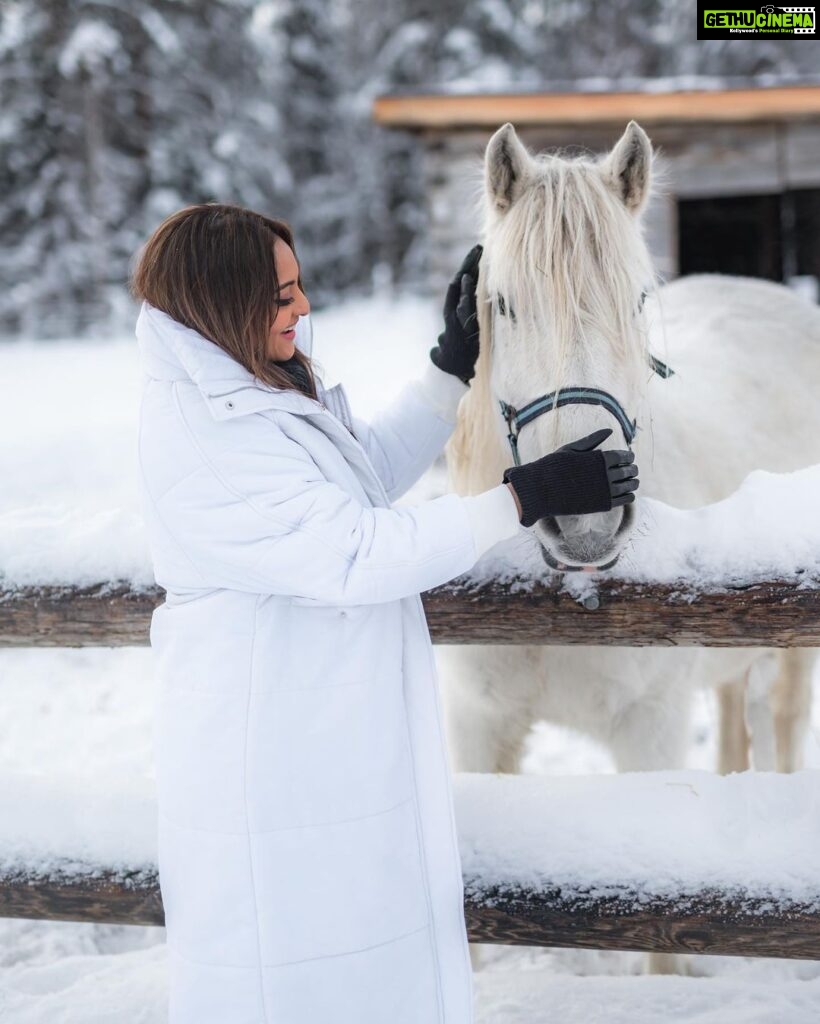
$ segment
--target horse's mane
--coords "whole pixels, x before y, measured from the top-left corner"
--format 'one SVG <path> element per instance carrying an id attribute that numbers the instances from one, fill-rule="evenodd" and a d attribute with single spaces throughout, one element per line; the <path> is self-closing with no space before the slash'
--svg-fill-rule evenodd
<path id="1" fill-rule="evenodd" d="M 500 481 L 500 469 L 511 463 L 509 448 L 505 451 L 493 408 L 490 387 L 493 309 L 500 295 L 518 317 L 516 329 L 533 345 L 532 325 L 552 339 L 548 379 L 550 390 L 578 382 L 565 379 L 570 357 L 578 358 L 578 345 L 588 346 L 585 355 L 591 378 L 595 379 L 596 352 L 592 342 L 603 343 L 630 379 L 636 379 L 647 365 L 648 341 L 637 312 L 641 294 L 654 286 L 654 270 L 638 224 L 591 158 L 547 155 L 532 158 L 528 185 L 506 213 L 498 214 L 488 201 L 485 216 L 485 252 L 480 265 L 478 296 L 481 348 L 471 389 L 460 405 L 458 425 L 446 448 L 451 487 L 459 493 L 475 493 Z M 520 322 L 524 310 L 529 322 Z"/>
<path id="2" fill-rule="evenodd" d="M 480 337 L 479 353 L 469 391 L 460 402 L 456 428 L 444 448 L 450 489 L 461 495 L 477 494 L 501 482 L 503 471 L 511 462 L 509 450 L 504 450 L 493 413 L 492 396 L 490 388 L 492 308 L 487 296 L 486 280 L 480 263 L 477 290 L 477 303 Z"/>

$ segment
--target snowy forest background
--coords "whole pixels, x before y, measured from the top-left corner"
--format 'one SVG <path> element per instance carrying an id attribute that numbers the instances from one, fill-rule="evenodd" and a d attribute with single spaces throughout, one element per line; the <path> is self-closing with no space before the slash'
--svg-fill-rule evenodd
<path id="1" fill-rule="evenodd" d="M 420 150 L 413 136 L 379 128 L 371 119 L 373 98 L 394 91 L 490 90 L 626 86 L 638 79 L 704 77 L 796 80 L 816 73 L 817 47 L 786 41 L 695 41 L 695 0 L 334 0 L 4 0 L 0 13 L 0 336 L 60 337 L 102 333 L 131 321 L 133 311 L 126 290 L 130 260 L 162 217 L 189 202 L 231 200 L 291 221 L 314 307 L 394 282 L 414 290 L 424 286 L 425 242 Z"/>

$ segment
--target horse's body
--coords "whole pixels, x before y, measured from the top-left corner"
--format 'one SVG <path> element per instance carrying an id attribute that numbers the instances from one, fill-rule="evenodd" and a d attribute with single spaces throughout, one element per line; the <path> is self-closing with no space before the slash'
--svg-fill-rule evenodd
<path id="1" fill-rule="evenodd" d="M 785 473 L 820 461 L 820 312 L 780 284 L 711 274 L 684 278 L 653 291 L 651 263 L 640 232 L 640 216 L 649 195 L 651 150 L 643 130 L 632 123 L 614 150 L 599 162 L 529 156 L 510 125 L 499 130 L 488 145 L 486 160 L 487 217 L 478 291 L 482 353 L 446 454 L 451 488 L 464 495 L 494 487 L 513 460 L 498 399 L 520 408 L 538 396 L 569 385 L 602 388 L 616 397 L 640 426 L 634 444 L 641 483 L 639 493 L 679 507 L 698 507 L 727 497 L 754 468 Z M 756 767 L 795 769 L 806 728 L 814 652 L 794 650 L 471 645 L 438 649 L 449 744 L 454 771 L 516 772 L 529 729 L 540 718 L 581 730 L 610 748 L 618 771 L 682 767 L 694 686 L 729 686 L 721 700 L 720 770 L 746 767 L 746 723 L 758 725 Z M 627 544 L 634 519 L 628 506 L 609 513 L 541 521 L 532 528 L 544 548 L 565 564 L 604 564 Z M 598 428 L 611 427 L 614 432 L 601 448 L 626 447 L 617 419 L 598 405 L 573 405 L 549 412 L 521 429 L 520 458 L 525 463 Z M 648 369 L 649 350 L 672 367 L 675 375 L 665 380 Z M 590 642 L 594 644 L 595 616 L 589 614 Z M 744 710 L 741 687 L 752 695 Z M 642 312 L 639 294 L 650 291 Z"/>

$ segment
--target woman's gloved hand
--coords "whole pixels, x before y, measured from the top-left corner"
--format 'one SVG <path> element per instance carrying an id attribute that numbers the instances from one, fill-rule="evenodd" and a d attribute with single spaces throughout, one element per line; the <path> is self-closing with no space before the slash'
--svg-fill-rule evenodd
<path id="1" fill-rule="evenodd" d="M 476 306 L 476 288 L 479 264 L 483 248 L 480 244 L 471 249 L 448 287 L 443 310 L 445 327 L 444 332 L 438 336 L 438 344 L 430 350 L 430 358 L 438 368 L 459 378 L 468 385 L 475 372 L 475 365 L 479 351 L 479 330 Z"/>
<path id="2" fill-rule="evenodd" d="M 621 450 L 600 450 L 596 447 L 613 432 L 609 429 L 602 429 L 566 445 L 532 462 L 506 469 L 502 481 L 512 486 L 522 510 L 520 520 L 523 526 L 530 526 L 545 516 L 577 515 L 608 511 L 613 507 L 633 502 L 639 483 L 633 452 Z"/>

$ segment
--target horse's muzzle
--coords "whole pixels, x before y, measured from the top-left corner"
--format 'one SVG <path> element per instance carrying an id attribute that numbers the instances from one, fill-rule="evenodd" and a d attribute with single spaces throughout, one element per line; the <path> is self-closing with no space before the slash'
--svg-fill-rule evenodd
<path id="1" fill-rule="evenodd" d="M 559 572 L 590 572 L 605 571 L 615 565 L 624 547 L 635 519 L 634 502 L 619 508 L 618 520 L 613 529 L 611 513 L 603 513 L 559 518 L 548 516 L 538 521 L 537 535 L 541 545 L 542 556 L 549 567 Z"/>

